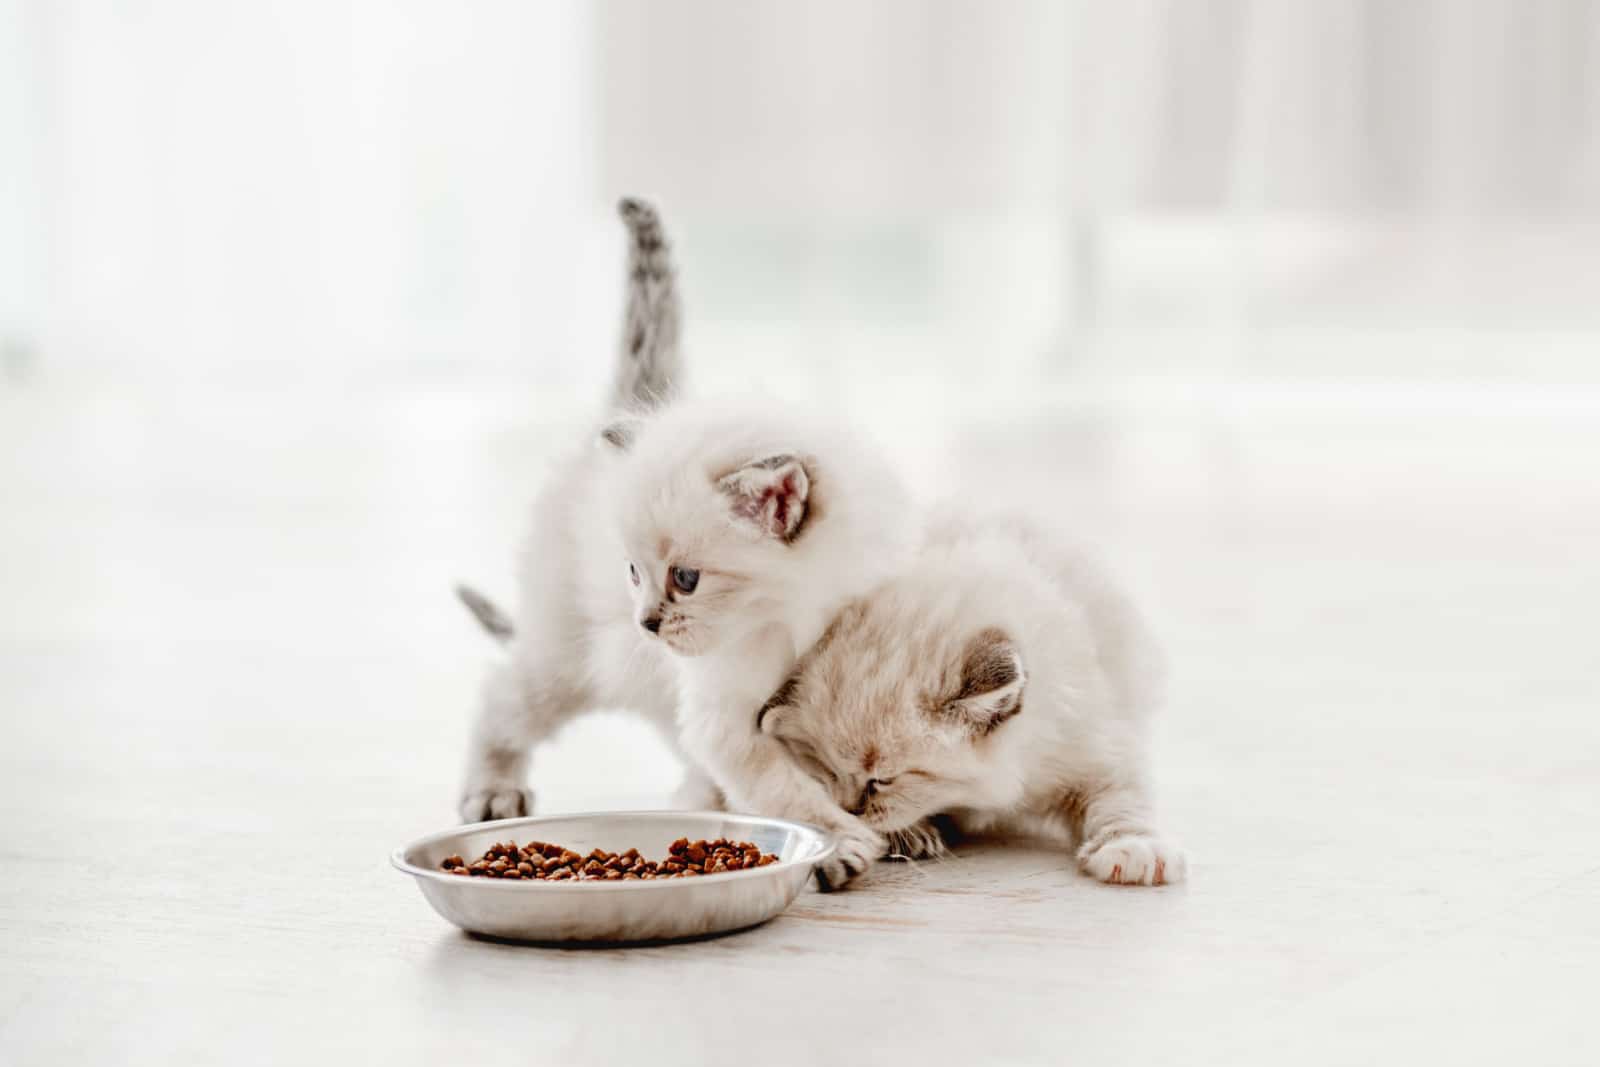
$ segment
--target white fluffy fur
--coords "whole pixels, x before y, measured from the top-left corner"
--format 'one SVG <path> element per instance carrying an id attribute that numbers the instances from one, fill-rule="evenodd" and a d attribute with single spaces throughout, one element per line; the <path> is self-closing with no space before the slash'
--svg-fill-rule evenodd
<path id="1" fill-rule="evenodd" d="M 946 812 L 969 831 L 999 825 L 1050 826 L 1076 837 L 1082 869 L 1104 881 L 1139 885 L 1181 881 L 1187 872 L 1185 854 L 1154 828 L 1146 763 L 1147 727 L 1161 691 L 1161 658 L 1134 609 L 1095 562 L 1023 520 L 951 520 L 936 525 L 914 563 L 844 611 L 815 650 L 804 659 L 763 716 L 763 732 L 782 740 L 844 807 L 914 852 L 937 849 L 928 818 Z"/>
<path id="2" fill-rule="evenodd" d="M 840 857 L 824 877 L 843 882 L 884 852 L 884 838 L 839 807 L 827 791 L 791 761 L 780 743 L 756 730 L 756 712 L 841 607 L 907 562 L 917 528 L 905 496 L 874 450 L 834 427 L 782 417 L 770 403 L 733 407 L 685 402 L 637 421 L 621 449 L 600 441 L 562 465 L 537 502 L 520 566 L 520 604 L 508 659 L 487 680 L 462 792 L 461 815 L 468 820 L 509 817 L 533 809 L 525 781 L 530 749 L 568 719 L 594 707 L 625 707 L 643 712 L 693 766 L 678 801 L 693 808 L 713 805 L 719 788 L 733 808 L 812 821 L 841 835 Z M 806 493 L 804 516 L 776 531 L 744 493 L 792 459 L 805 473 L 787 483 Z M 666 598 L 669 568 L 678 564 L 702 572 L 694 594 Z M 647 634 L 640 622 L 660 612 L 660 635 Z M 630 583 L 629 563 L 638 570 L 639 586 Z"/>

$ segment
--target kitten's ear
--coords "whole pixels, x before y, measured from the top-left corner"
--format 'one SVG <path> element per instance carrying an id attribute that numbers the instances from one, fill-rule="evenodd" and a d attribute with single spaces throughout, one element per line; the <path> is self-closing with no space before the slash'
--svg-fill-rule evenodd
<path id="1" fill-rule="evenodd" d="M 783 713 L 794 698 L 799 685 L 800 676 L 798 669 L 779 687 L 758 711 L 755 724 L 759 733 L 782 737 L 781 723 Z"/>
<path id="2" fill-rule="evenodd" d="M 767 535 L 786 542 L 793 540 L 805 519 L 811 480 L 799 458 L 790 454 L 778 454 L 753 461 L 721 477 L 717 482 L 719 489 L 729 497 L 733 514 L 742 520 L 754 523 Z"/>
<path id="3" fill-rule="evenodd" d="M 623 417 L 615 420 L 605 426 L 600 433 L 601 441 L 606 445 L 619 451 L 628 452 L 632 447 L 641 421 L 635 418 Z"/>
<path id="4" fill-rule="evenodd" d="M 1008 634 L 998 628 L 988 628 L 973 638 L 964 651 L 958 691 L 943 701 L 941 711 L 944 716 L 957 720 L 977 735 L 986 735 L 1021 710 L 1023 692 L 1027 678 L 1019 650 Z"/>

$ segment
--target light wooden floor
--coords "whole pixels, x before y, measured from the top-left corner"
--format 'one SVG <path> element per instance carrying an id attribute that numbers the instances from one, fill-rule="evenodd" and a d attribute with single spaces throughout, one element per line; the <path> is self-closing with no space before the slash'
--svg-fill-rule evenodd
<path id="1" fill-rule="evenodd" d="M 745 1052 L 763 1062 L 1596 1063 L 1594 1010 L 1600 935 L 1600 410 L 1592 395 L 1206 393 L 973 414 L 950 398 L 882 421 L 922 484 L 978 480 L 991 500 L 1052 509 L 1101 541 L 1141 592 L 1176 655 L 1176 686 L 1160 760 L 1169 823 L 1196 859 L 1191 886 L 1144 892 L 1092 885 L 1053 850 L 986 843 L 943 863 L 884 868 L 856 892 L 803 899 L 769 926 L 721 941 L 634 951 L 548 951 L 477 942 L 446 926 L 385 860 L 392 846 L 447 823 L 475 676 L 490 651 L 447 593 L 458 577 L 506 593 L 512 541 L 541 457 L 570 434 L 565 399 L 516 390 L 145 391 L 18 387 L 0 394 L 0 1063 L 726 1063 Z M 643 728 L 615 714 L 584 720 L 539 761 L 544 810 L 660 804 L 676 775 Z"/>

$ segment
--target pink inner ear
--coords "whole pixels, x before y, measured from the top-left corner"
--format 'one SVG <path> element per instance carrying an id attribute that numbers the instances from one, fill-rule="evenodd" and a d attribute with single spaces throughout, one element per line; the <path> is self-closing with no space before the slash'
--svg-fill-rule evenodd
<path id="1" fill-rule="evenodd" d="M 785 476 L 779 483 L 764 492 L 761 508 L 764 512 L 766 499 L 774 500 L 774 529 L 779 532 L 788 531 L 788 518 L 794 499 L 799 493 L 792 474 Z"/>
<path id="2" fill-rule="evenodd" d="M 757 524 L 769 535 L 785 540 L 793 536 L 804 520 L 808 482 L 806 472 L 788 457 L 774 457 L 752 464 L 725 477 L 719 484 L 732 498 L 732 506 L 736 514 Z"/>

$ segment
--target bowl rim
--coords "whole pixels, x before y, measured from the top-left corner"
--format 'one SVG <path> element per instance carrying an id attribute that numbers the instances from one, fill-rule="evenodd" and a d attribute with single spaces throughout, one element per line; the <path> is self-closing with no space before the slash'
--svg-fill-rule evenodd
<path id="1" fill-rule="evenodd" d="M 812 824 L 780 818 L 742 813 L 701 810 L 640 809 L 626 810 L 553 813 L 465 824 L 423 836 L 391 851 L 390 862 L 397 870 L 421 880 L 425 879 L 452 886 L 468 885 L 493 891 L 507 890 L 563 892 L 578 890 L 587 892 L 655 890 L 698 885 L 705 880 L 770 875 L 802 865 L 811 867 L 831 857 L 838 848 L 834 835 Z M 466 878 L 410 863 L 405 857 L 408 852 L 446 839 L 492 826 L 510 827 L 569 819 L 603 819 L 637 817 L 641 816 L 662 818 L 701 817 L 724 819 L 733 818 L 811 834 L 821 846 L 813 856 L 783 860 L 763 867 L 698 876 L 694 879 L 680 878 L 641 880 L 592 881 L 563 880 L 556 882 L 533 879 Z"/>

